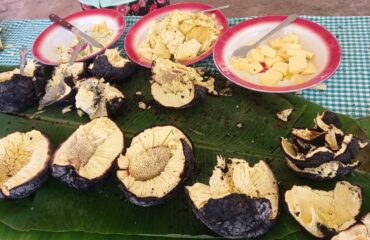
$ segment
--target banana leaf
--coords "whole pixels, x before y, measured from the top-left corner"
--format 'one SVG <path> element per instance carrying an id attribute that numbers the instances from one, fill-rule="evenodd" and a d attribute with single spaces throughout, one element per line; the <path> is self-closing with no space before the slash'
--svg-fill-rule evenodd
<path id="1" fill-rule="evenodd" d="M 184 130 L 194 142 L 196 158 L 196 170 L 188 184 L 199 181 L 207 182 L 216 163 L 216 156 L 239 157 L 254 163 L 261 159 L 267 160 L 280 183 L 281 195 L 294 184 L 309 185 L 316 188 L 327 189 L 332 188 L 336 182 L 318 183 L 298 178 L 285 167 L 283 156 L 279 147 L 279 137 L 288 135 L 292 127 L 312 126 L 314 116 L 325 109 L 315 104 L 293 95 L 266 94 L 248 91 L 236 86 L 232 86 L 233 95 L 229 97 L 220 97 L 208 96 L 199 104 L 189 109 L 179 110 L 169 110 L 156 105 L 151 97 L 149 89 L 150 71 L 141 68 L 131 79 L 120 86 L 127 99 L 127 109 L 115 121 L 125 133 L 127 147 L 134 134 L 150 126 L 160 124 L 173 124 Z M 108 234 L 106 239 L 115 238 L 114 234 L 125 235 L 124 239 L 134 235 L 150 237 L 183 238 L 218 238 L 206 228 L 195 217 L 186 201 L 182 189 L 176 197 L 165 205 L 149 208 L 142 208 L 130 204 L 119 190 L 113 173 L 110 178 L 92 191 L 81 192 L 71 189 L 50 178 L 47 183 L 32 196 L 24 200 L 0 202 L 0 222 L 18 231 L 30 231 L 30 236 L 37 235 L 40 231 L 55 232 L 70 232 L 72 239 L 72 234 Z M 33 129 L 39 129 L 48 135 L 56 147 L 64 140 L 80 125 L 89 121 L 87 117 L 80 117 L 73 111 L 65 114 L 61 114 L 61 108 L 52 106 L 35 116 L 36 107 L 25 112 L 11 115 L 0 114 L 0 137 L 15 131 L 27 131 Z M 259 239 L 312 239 L 289 215 L 282 205 L 282 213 L 276 225 L 265 235 Z M 370 147 L 361 152 L 359 158 L 362 162 L 361 168 L 344 179 L 362 187 L 364 191 L 364 200 L 369 199 L 370 191 L 370 160 Z M 368 127 L 369 122 L 359 122 L 347 116 L 340 115 L 345 131 L 354 133 L 361 138 L 366 138 L 366 133 L 361 127 Z M 291 107 L 295 109 L 290 121 L 285 124 L 274 117 L 277 112 Z M 139 99 L 152 105 L 150 110 L 144 110 L 137 107 L 138 97 L 134 93 L 140 90 L 144 95 Z M 225 80 L 217 75 L 217 84 L 221 87 L 225 84 Z M 370 211 L 370 203 L 364 201 L 363 212 Z M 243 123 L 243 128 L 237 127 L 238 123 Z"/>

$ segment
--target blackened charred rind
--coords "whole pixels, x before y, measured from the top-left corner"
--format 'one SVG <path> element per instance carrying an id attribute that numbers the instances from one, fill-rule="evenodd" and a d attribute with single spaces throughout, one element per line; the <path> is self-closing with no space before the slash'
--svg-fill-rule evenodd
<path id="1" fill-rule="evenodd" d="M 286 157 L 296 165 L 300 168 L 315 167 L 316 167 L 326 162 L 333 160 L 335 154 L 329 149 L 325 147 L 322 147 L 312 148 L 307 152 L 300 152 L 300 148 L 295 144 L 284 138 L 281 138 L 281 147 Z"/>
<path id="2" fill-rule="evenodd" d="M 343 163 L 348 163 L 352 161 L 352 159 L 355 159 L 358 154 L 360 150 L 360 145 L 358 139 L 355 137 L 353 135 L 349 143 L 348 144 L 344 144 L 343 142 L 341 149 L 340 148 L 336 155 L 334 159 Z"/>
<path id="3" fill-rule="evenodd" d="M 70 187 L 74 188 L 78 190 L 87 190 L 91 189 L 96 186 L 96 184 L 102 181 L 111 170 L 112 168 L 108 169 L 107 172 L 102 175 L 102 177 L 91 180 L 85 178 L 80 176 L 72 166 L 60 166 L 53 164 L 51 170 L 52 176 L 59 180 L 64 184 Z"/>
<path id="4" fill-rule="evenodd" d="M 118 179 L 119 184 L 118 185 L 121 190 L 129 201 L 134 204 L 139 206 L 146 207 L 156 206 L 167 202 L 173 198 L 179 190 L 183 188 L 184 183 L 188 180 L 192 173 L 194 169 L 194 163 L 195 161 L 194 152 L 192 148 L 184 139 L 180 139 L 182 144 L 185 157 L 185 161 L 184 172 L 180 175 L 181 180 L 179 184 L 171 191 L 162 198 L 154 197 L 138 197 L 134 194 L 129 191 L 122 182 Z"/>
<path id="5" fill-rule="evenodd" d="M 307 154 L 311 149 L 315 147 L 315 146 L 312 145 L 304 142 L 296 138 L 295 139 L 294 137 L 293 142 L 300 152 L 305 153 L 303 154 Z"/>
<path id="6" fill-rule="evenodd" d="M 269 220 L 272 210 L 270 201 L 264 198 L 258 198 L 254 199 L 243 194 L 234 193 L 219 199 L 209 199 L 207 203 L 200 209 L 195 208 L 191 200 L 193 212 L 207 227 L 221 236 L 228 238 L 254 238 L 262 235 L 268 231 L 273 225 L 274 221 Z"/>
<path id="7" fill-rule="evenodd" d="M 327 131 L 334 128 L 337 132 L 341 132 L 340 127 L 341 129 L 342 124 L 340 120 L 335 113 L 327 111 L 321 114 L 318 114 L 314 120 L 317 129 L 323 131 Z"/>
<path id="8" fill-rule="evenodd" d="M 286 162 L 287 166 L 299 176 L 308 179 L 316 181 L 334 180 L 342 178 L 347 175 L 352 173 L 354 169 L 360 165 L 360 162 L 356 161 L 352 163 L 345 164 L 335 161 L 324 163 L 317 167 L 313 168 L 300 168 L 287 158 Z"/>
<path id="9" fill-rule="evenodd" d="M 323 113 L 322 117 L 322 121 L 328 125 L 332 125 L 340 129 L 342 126 L 342 124 L 340 120 L 336 114 L 330 111 L 327 111 Z"/>
<path id="10" fill-rule="evenodd" d="M 48 179 L 49 171 L 50 170 L 46 169 L 45 170 L 38 174 L 35 178 L 28 182 L 22 185 L 11 190 L 8 197 L 4 196 L 0 190 L 0 199 L 22 199 L 27 197 L 34 193 L 37 189 L 39 189 L 44 182 Z"/>
<path id="11" fill-rule="evenodd" d="M 153 95 L 153 98 L 155 102 L 164 107 L 172 109 L 185 109 L 194 106 L 200 102 L 206 95 L 208 91 L 207 88 L 198 85 L 194 85 L 194 96 L 192 100 L 188 103 L 184 105 L 177 107 L 172 106 L 164 102 L 160 99 Z M 152 83 L 152 87 L 154 86 Z"/>
<path id="12" fill-rule="evenodd" d="M 113 117 L 117 116 L 121 114 L 123 109 L 124 109 L 126 105 L 125 103 L 125 99 L 120 97 L 119 97 L 111 99 L 107 102 L 106 103 L 106 107 L 108 114 L 108 116 Z"/>
<path id="13" fill-rule="evenodd" d="M 325 142 L 325 133 L 323 132 L 312 129 L 302 128 L 293 128 L 292 131 L 292 135 L 302 141 L 309 144 L 317 146 L 323 146 Z"/>
<path id="14" fill-rule="evenodd" d="M 37 102 L 37 97 L 35 93 L 32 77 L 28 77 L 18 74 L 14 74 L 11 79 L 0 83 L 0 112 L 10 113 L 15 112 L 19 112 L 23 111 L 32 106 Z"/>
<path id="15" fill-rule="evenodd" d="M 39 100 L 45 93 L 45 88 L 47 84 L 48 80 L 48 79 L 45 72 L 46 71 L 44 66 L 37 66 L 34 72 L 34 77 L 33 82 L 36 96 Z"/>
<path id="16" fill-rule="evenodd" d="M 306 160 L 302 162 L 294 161 L 297 162 L 299 163 L 297 165 L 301 167 L 316 167 L 322 164 L 323 163 L 333 160 L 334 156 L 334 153 L 325 147 L 318 147 L 320 148 L 313 149 L 308 153 L 306 155 Z"/>
<path id="17" fill-rule="evenodd" d="M 188 104 L 178 108 L 176 109 L 183 109 L 191 107 L 199 103 L 206 95 L 208 91 L 207 88 L 197 85 L 195 85 L 194 88 L 195 93 L 194 94 L 194 99 Z M 160 104 L 159 101 L 158 103 Z M 171 108 L 170 106 L 169 108 Z"/>
<path id="18" fill-rule="evenodd" d="M 318 226 L 320 230 L 325 236 L 328 239 L 330 239 L 337 234 L 336 230 L 331 228 L 326 227 L 325 225 L 319 224 L 318 225 Z"/>
<path id="19" fill-rule="evenodd" d="M 78 74 L 77 79 L 78 80 L 86 78 L 91 77 L 91 74 L 88 68 L 88 66 L 89 64 L 85 62 L 83 64 L 83 70 L 82 72 Z"/>
<path id="20" fill-rule="evenodd" d="M 93 66 L 90 70 L 91 73 L 94 77 L 99 78 L 104 78 L 105 81 L 113 83 L 119 83 L 126 80 L 127 79 L 134 73 L 136 68 L 136 64 L 130 61 L 130 62 L 125 63 L 125 65 L 121 68 L 112 66 L 112 64 L 108 61 L 108 57 L 105 55 L 98 55 L 94 61 Z"/>

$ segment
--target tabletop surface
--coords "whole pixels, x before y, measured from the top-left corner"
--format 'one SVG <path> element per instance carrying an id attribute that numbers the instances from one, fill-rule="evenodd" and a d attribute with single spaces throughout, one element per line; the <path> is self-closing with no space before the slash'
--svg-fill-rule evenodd
<path id="1" fill-rule="evenodd" d="M 325 82 L 327 86 L 327 90 L 323 91 L 314 89 L 305 90 L 301 93 L 303 97 L 317 103 L 334 111 L 346 114 L 357 118 L 370 116 L 370 16 L 353 17 L 341 17 L 335 16 L 331 17 L 323 16 L 304 16 L 304 18 L 314 21 L 322 25 L 336 36 L 339 41 L 342 48 L 342 61 L 338 70 L 330 79 Z M 18 49 L 23 46 L 31 49 L 34 40 L 38 34 L 50 24 L 50 21 L 46 19 L 35 19 L 27 20 L 4 20 L 0 22 L 0 25 L 3 29 L 2 37 L 5 48 L 0 54 L 0 65 L 18 65 L 19 60 L 18 53 Z M 138 19 L 138 17 L 126 17 L 127 25 L 126 31 L 117 44 L 118 47 L 123 48 L 123 40 L 127 31 Z M 209 70 L 216 71 L 211 57 L 202 61 L 198 65 L 207 67 Z M 249 18 L 229 18 L 230 27 Z M 28 58 L 33 58 L 29 50 Z"/>

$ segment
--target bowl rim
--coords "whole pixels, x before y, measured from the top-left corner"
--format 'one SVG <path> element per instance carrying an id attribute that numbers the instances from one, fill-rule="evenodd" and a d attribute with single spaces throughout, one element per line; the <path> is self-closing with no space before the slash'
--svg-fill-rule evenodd
<path id="1" fill-rule="evenodd" d="M 224 53 L 226 44 L 228 40 L 244 29 L 247 28 L 252 27 L 257 24 L 272 22 L 281 22 L 288 16 L 282 15 L 272 15 L 270 16 L 264 16 L 258 17 L 244 21 L 228 29 L 219 39 L 216 43 L 214 49 L 213 57 L 215 65 L 221 74 L 234 83 L 242 87 L 255 91 L 273 93 L 284 93 L 300 91 L 314 86 L 321 83 L 331 77 L 336 72 L 340 65 L 341 59 L 341 47 L 335 36 L 321 25 L 315 22 L 299 17 L 292 23 L 310 30 L 322 39 L 329 51 L 327 64 L 320 73 L 308 81 L 303 83 L 289 86 L 277 87 L 258 85 L 243 79 L 227 67 L 226 63 L 224 60 Z"/>
<path id="2" fill-rule="evenodd" d="M 137 30 L 141 29 L 144 26 L 158 16 L 178 9 L 179 10 L 189 9 L 200 10 L 207 9 L 213 7 L 210 5 L 201 3 L 193 2 L 183 2 L 169 5 L 158 9 L 148 14 L 141 18 L 135 23 L 131 27 L 128 31 L 126 37 L 124 41 L 124 49 L 127 55 L 131 60 L 144 67 L 149 68 L 152 66 L 152 62 L 140 57 L 135 45 L 135 39 L 137 35 Z M 219 37 L 227 30 L 229 25 L 228 20 L 224 13 L 219 10 L 212 12 L 216 15 L 216 19 L 218 19 L 218 23 L 223 27 Z M 213 48 L 215 47 L 215 42 L 212 47 L 202 54 L 195 58 L 181 63 L 185 65 L 190 65 L 200 61 L 210 56 L 213 52 Z"/>
<path id="3" fill-rule="evenodd" d="M 81 11 L 76 12 L 63 18 L 68 21 L 69 21 L 92 15 L 100 15 L 108 17 L 115 20 L 119 26 L 118 31 L 116 35 L 106 47 L 96 52 L 78 60 L 75 62 L 83 62 L 92 58 L 104 52 L 108 48 L 112 47 L 119 39 L 122 35 L 126 27 L 126 23 L 125 19 L 122 14 L 117 11 L 110 9 L 106 9 L 100 8 L 102 9 L 92 9 Z M 42 57 L 40 50 L 42 47 L 43 39 L 52 31 L 58 28 L 63 28 L 55 23 L 52 23 L 44 29 L 36 38 L 33 43 L 32 48 L 32 53 L 35 58 L 40 62 L 46 65 L 55 65 L 53 66 L 60 65 L 66 62 L 62 62 L 52 61 L 48 58 Z"/>

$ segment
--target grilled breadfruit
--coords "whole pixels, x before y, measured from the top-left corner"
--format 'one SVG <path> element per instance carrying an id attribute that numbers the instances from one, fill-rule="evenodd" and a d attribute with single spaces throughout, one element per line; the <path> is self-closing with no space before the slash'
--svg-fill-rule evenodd
<path id="1" fill-rule="evenodd" d="M 103 78 L 106 82 L 115 83 L 120 83 L 124 81 L 130 77 L 134 72 L 136 68 L 136 64 L 125 58 L 120 55 L 120 51 L 116 48 L 110 49 L 105 50 L 104 54 L 97 56 L 94 61 L 89 67 L 89 69 L 92 75 L 97 78 Z"/>
<path id="2" fill-rule="evenodd" d="M 103 79 L 89 78 L 79 82 L 76 86 L 78 89 L 75 99 L 76 108 L 81 110 L 89 115 L 90 119 L 94 119 L 100 117 L 105 117 L 107 116 L 112 117 L 120 113 L 124 106 L 124 96 L 122 92 L 108 83 L 105 83 Z"/>
<path id="3" fill-rule="evenodd" d="M 172 198 L 177 191 L 189 177 L 194 167 L 194 158 L 193 147 L 190 141 L 182 131 L 174 126 L 167 125 L 165 126 L 157 126 L 146 129 L 134 137 L 129 148 L 127 149 L 126 154 L 121 156 L 118 160 L 118 167 L 117 176 L 120 188 L 131 202 L 137 205 L 146 207 L 161 204 Z"/>
<path id="4" fill-rule="evenodd" d="M 13 199 L 19 199 L 24 198 L 36 191 L 48 177 L 48 170 L 52 152 L 52 147 L 48 138 L 40 132 L 36 130 L 24 133 L 18 132 L 12 133 L 5 137 L 0 139 L 0 198 Z"/>
<path id="5" fill-rule="evenodd" d="M 352 185 L 344 180 L 336 184 L 334 190 L 330 191 L 325 191 L 313 189 L 307 186 L 295 186 L 285 193 L 285 199 L 289 212 L 293 217 L 300 224 L 309 232 L 316 237 L 321 238 L 327 237 L 329 238 L 338 233 L 347 229 L 356 222 L 356 218 L 360 211 L 362 203 L 362 192 L 360 187 Z"/>
<path id="6" fill-rule="evenodd" d="M 123 134 L 116 124 L 108 118 L 102 117 L 80 126 L 66 141 L 62 143 L 56 151 L 52 159 L 52 175 L 69 186 L 78 189 L 86 190 L 92 187 L 103 179 L 110 171 L 116 159 L 123 150 L 124 148 L 124 138 Z"/>
<path id="7" fill-rule="evenodd" d="M 0 112 L 12 113 L 13 112 L 21 112 L 34 105 L 43 94 L 44 93 L 43 89 L 46 84 L 46 80 L 41 66 L 38 66 L 33 60 L 29 60 L 26 65 L 24 69 L 24 75 L 20 75 L 20 71 L 18 68 L 11 71 L 4 72 L 0 73 Z"/>
<path id="8" fill-rule="evenodd" d="M 161 105 L 168 108 L 175 108 L 180 109 L 190 107 L 198 103 L 207 93 L 214 93 L 214 78 L 211 77 L 207 79 L 204 76 L 204 72 L 198 71 L 194 68 L 189 67 L 164 59 L 158 59 L 153 63 L 152 74 L 151 92 L 155 101 Z"/>
<path id="9" fill-rule="evenodd" d="M 222 237 L 231 238 L 252 238 L 260 236 L 267 232 L 274 224 L 277 218 L 279 211 L 279 198 L 278 185 L 273 173 L 267 164 L 263 160 L 251 167 L 245 160 L 239 159 L 229 159 L 227 163 L 224 158 L 218 156 L 218 162 L 209 181 L 209 185 L 198 183 L 186 187 L 186 193 L 195 215 L 210 229 Z"/>

